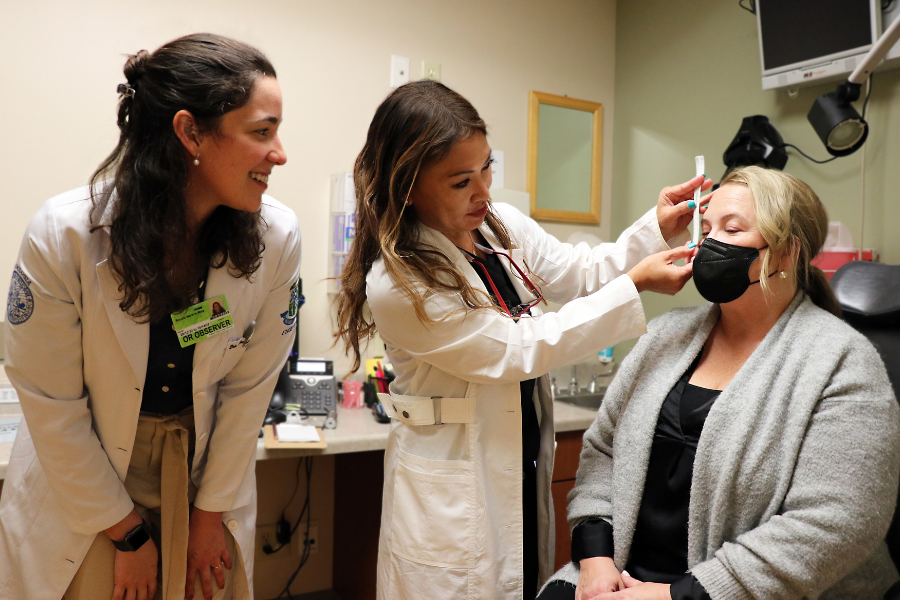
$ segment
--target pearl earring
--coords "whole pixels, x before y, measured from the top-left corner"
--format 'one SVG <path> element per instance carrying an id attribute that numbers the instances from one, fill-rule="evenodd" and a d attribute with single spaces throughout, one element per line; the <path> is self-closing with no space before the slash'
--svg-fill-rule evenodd
<path id="1" fill-rule="evenodd" d="M 199 151 L 193 162 L 193 163 L 195 166 L 199 166 L 200 162 L 199 161 L 199 155 L 200 157 Z"/>
<path id="2" fill-rule="evenodd" d="M 786 271 L 781 271 L 779 276 L 780 276 L 781 279 L 787 279 L 787 275 Z"/>

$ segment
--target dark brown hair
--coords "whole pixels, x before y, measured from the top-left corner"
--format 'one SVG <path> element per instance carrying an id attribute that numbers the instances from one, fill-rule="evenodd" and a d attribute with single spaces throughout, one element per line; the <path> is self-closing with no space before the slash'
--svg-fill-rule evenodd
<path id="1" fill-rule="evenodd" d="M 196 277 L 207 265 L 217 269 L 228 264 L 232 276 L 249 278 L 259 267 L 264 246 L 262 241 L 263 225 L 259 212 L 249 213 L 220 205 L 193 236 L 188 229 L 184 191 L 190 174 L 185 148 L 175 134 L 172 121 L 179 110 L 190 112 L 201 132 L 215 134 L 224 114 L 244 106 L 250 99 L 258 76 L 276 77 L 274 68 L 262 53 L 251 46 L 215 34 L 194 34 L 169 42 L 151 54 L 144 49 L 129 57 L 123 70 L 128 84 L 119 86 L 118 125 L 120 129 L 119 143 L 89 179 L 93 204 L 92 225 L 109 229 L 111 245 L 109 262 L 123 295 L 119 306 L 135 319 L 154 322 L 171 312 L 187 307 L 196 288 Z M 112 198 L 110 218 L 104 224 L 96 221 Z M 197 257 L 197 263 L 185 264 L 184 257 Z M 99 183 L 109 174 L 112 178 L 105 186 Z"/>
<path id="2" fill-rule="evenodd" d="M 427 315 L 424 304 L 424 290 L 443 290 L 459 294 L 467 308 L 495 308 L 489 297 L 470 285 L 465 277 L 440 250 L 417 239 L 418 221 L 413 207 L 407 209 L 406 204 L 420 170 L 445 158 L 454 143 L 478 133 L 486 134 L 487 128 L 475 109 L 465 98 L 442 84 L 429 80 L 421 80 L 401 86 L 391 93 L 378 108 L 369 128 L 365 145 L 356 160 L 354 174 L 357 202 L 357 223 L 356 236 L 341 277 L 342 288 L 338 298 L 337 336 L 354 358 L 352 372 L 360 368 L 360 341 L 371 338 L 377 328 L 366 310 L 365 279 L 374 262 L 382 257 L 388 275 L 411 302 L 420 322 L 436 322 Z M 485 220 L 504 248 L 513 247 L 507 229 L 491 207 Z"/>

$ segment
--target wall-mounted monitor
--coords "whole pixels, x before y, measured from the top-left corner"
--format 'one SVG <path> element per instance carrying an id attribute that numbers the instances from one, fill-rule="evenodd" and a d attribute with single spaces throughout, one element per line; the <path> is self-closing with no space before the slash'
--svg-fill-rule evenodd
<path id="1" fill-rule="evenodd" d="M 881 0 L 756 0 L 756 7 L 762 66 L 762 89 L 775 89 L 837 79 L 850 73 L 876 42 L 882 31 L 882 19 Z"/>

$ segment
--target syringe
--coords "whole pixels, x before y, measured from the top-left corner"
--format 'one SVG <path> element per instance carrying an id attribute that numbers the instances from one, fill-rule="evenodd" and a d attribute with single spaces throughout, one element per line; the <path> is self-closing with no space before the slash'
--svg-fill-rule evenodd
<path id="1" fill-rule="evenodd" d="M 700 215 L 700 201 L 702 184 L 695 189 L 693 201 L 695 205 L 693 217 L 693 234 L 692 241 L 694 246 L 698 245 L 701 228 Z M 695 156 L 696 176 L 705 175 L 705 161 L 704 156 Z"/>

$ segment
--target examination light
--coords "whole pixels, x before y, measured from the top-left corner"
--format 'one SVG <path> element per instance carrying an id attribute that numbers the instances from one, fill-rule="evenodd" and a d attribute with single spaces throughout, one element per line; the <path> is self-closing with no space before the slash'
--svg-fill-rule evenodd
<path id="1" fill-rule="evenodd" d="M 851 103 L 859 99 L 861 86 L 900 37 L 900 18 L 897 18 L 851 74 L 847 81 L 839 86 L 836 91 L 818 97 L 808 113 L 808 119 L 830 154 L 837 157 L 851 154 L 860 148 L 866 140 L 869 128 L 867 123 L 858 113 Z"/>

